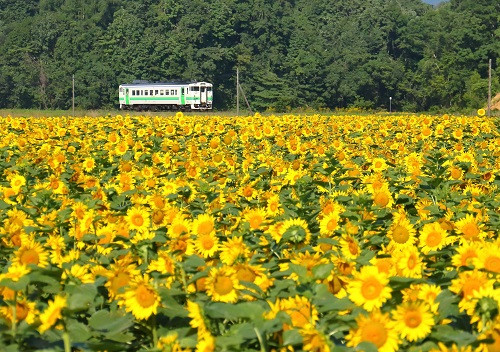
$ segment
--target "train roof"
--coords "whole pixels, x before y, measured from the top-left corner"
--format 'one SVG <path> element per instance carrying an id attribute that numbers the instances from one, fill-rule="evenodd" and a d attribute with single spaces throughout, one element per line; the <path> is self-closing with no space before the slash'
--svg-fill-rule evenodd
<path id="1" fill-rule="evenodd" d="M 182 82 L 177 81 L 169 82 L 157 82 L 137 81 L 132 82 L 134 83 L 122 84 L 119 86 L 128 87 L 133 87 L 154 86 L 184 86 L 188 85 L 201 83 L 202 84 L 208 85 L 212 85 L 211 83 L 207 82 L 200 82 L 196 81 Z"/>

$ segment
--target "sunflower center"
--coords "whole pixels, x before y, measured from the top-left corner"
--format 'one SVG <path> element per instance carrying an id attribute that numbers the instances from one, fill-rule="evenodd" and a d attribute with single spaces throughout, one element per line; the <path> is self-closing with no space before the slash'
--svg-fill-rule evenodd
<path id="1" fill-rule="evenodd" d="M 409 328 L 414 328 L 418 327 L 421 323 L 422 321 L 422 317 L 420 313 L 420 312 L 412 310 L 409 311 L 405 313 L 404 319 L 406 326 L 411 327 Z"/>
<path id="2" fill-rule="evenodd" d="M 375 194 L 374 200 L 375 204 L 379 206 L 384 207 L 389 203 L 389 199 L 388 195 L 384 192 L 379 192 Z"/>
<path id="3" fill-rule="evenodd" d="M 185 232 L 188 232 L 188 230 L 186 226 L 182 224 L 178 224 L 174 225 L 172 230 L 175 235 L 178 236 Z"/>
<path id="4" fill-rule="evenodd" d="M 464 298 L 465 298 L 473 294 L 473 292 L 477 291 L 482 287 L 484 283 L 483 280 L 479 279 L 475 279 L 469 276 L 468 280 L 465 281 L 462 289 Z"/>
<path id="5" fill-rule="evenodd" d="M 430 247 L 435 247 L 441 243 L 442 238 L 441 234 L 435 231 L 429 233 L 426 240 L 426 244 Z"/>
<path id="6" fill-rule="evenodd" d="M 216 293 L 223 296 L 229 293 L 233 290 L 233 283 L 231 279 L 227 277 L 223 276 L 218 276 L 215 281 L 214 285 L 214 289 Z"/>
<path id="7" fill-rule="evenodd" d="M 144 223 L 144 219 L 141 214 L 134 214 L 131 218 L 131 222 L 136 226 L 142 226 Z"/>
<path id="8" fill-rule="evenodd" d="M 383 288 L 380 282 L 374 278 L 370 278 L 363 282 L 361 289 L 362 295 L 367 299 L 373 299 L 378 298 Z"/>
<path id="9" fill-rule="evenodd" d="M 35 264 L 36 266 L 39 262 L 39 256 L 36 250 L 32 249 L 28 249 L 23 252 L 20 259 L 21 263 L 25 264 L 26 265 L 31 264 Z"/>
<path id="10" fill-rule="evenodd" d="M 417 264 L 417 259 L 415 255 L 413 254 L 411 254 L 407 262 L 407 266 L 410 270 L 415 268 Z"/>
<path id="11" fill-rule="evenodd" d="M 491 255 L 485 258 L 484 265 L 485 269 L 491 272 L 500 273 L 500 258 L 499 256 Z"/>
<path id="12" fill-rule="evenodd" d="M 161 223 L 163 221 L 164 215 L 163 211 L 159 210 L 155 210 L 152 215 L 152 219 L 155 224 L 157 225 Z"/>
<path id="13" fill-rule="evenodd" d="M 214 228 L 212 221 L 208 220 L 201 222 L 198 226 L 198 233 L 202 235 L 206 235 L 212 232 Z"/>
<path id="14" fill-rule="evenodd" d="M 393 229 L 392 234 L 392 236 L 394 241 L 400 244 L 403 244 L 407 242 L 409 238 L 410 234 L 408 230 L 404 227 L 400 225 L 398 225 Z"/>
<path id="15" fill-rule="evenodd" d="M 258 229 L 261 224 L 263 220 L 262 216 L 258 215 L 255 215 L 251 217 L 250 222 L 250 226 L 254 229 Z"/>
<path id="16" fill-rule="evenodd" d="M 251 197 L 253 193 L 253 189 L 250 187 L 246 187 L 243 191 L 243 195 L 246 197 Z"/>
<path id="17" fill-rule="evenodd" d="M 332 231 L 336 229 L 338 225 L 337 219 L 333 218 L 328 221 L 327 226 L 328 231 Z"/>
<path id="18" fill-rule="evenodd" d="M 478 226 L 474 223 L 468 223 L 463 226 L 462 231 L 464 235 L 467 239 L 473 239 L 477 237 L 480 231 L 479 230 Z"/>
<path id="19" fill-rule="evenodd" d="M 253 271 L 246 267 L 241 267 L 237 272 L 237 276 L 238 280 L 252 282 L 254 282 L 256 275 Z"/>
<path id="20" fill-rule="evenodd" d="M 150 289 L 142 285 L 138 287 L 137 288 L 135 292 L 136 294 L 136 299 L 139 304 L 140 305 L 144 308 L 146 308 L 150 307 L 154 304 L 156 300 L 156 296 L 154 292 Z"/>
<path id="21" fill-rule="evenodd" d="M 358 254 L 358 250 L 359 248 L 357 244 L 353 241 L 349 241 L 348 247 L 350 252 L 352 255 L 356 255 Z"/>
<path id="22" fill-rule="evenodd" d="M 203 249 L 208 250 L 214 247 L 215 242 L 211 236 L 204 236 L 200 238 L 200 242 Z"/>
<path id="23" fill-rule="evenodd" d="M 452 168 L 451 171 L 451 177 L 456 180 L 460 178 L 461 174 L 461 173 L 460 169 L 456 168 Z"/>
<path id="24" fill-rule="evenodd" d="M 25 303 L 17 303 L 16 306 L 16 315 L 17 321 L 19 321 L 24 320 L 27 316 L 29 312 L 29 310 Z"/>
<path id="25" fill-rule="evenodd" d="M 115 293 L 117 293 L 120 288 L 126 286 L 128 283 L 130 278 L 128 274 L 124 272 L 120 272 L 112 279 L 111 284 L 111 290 Z"/>
<path id="26" fill-rule="evenodd" d="M 383 346 L 387 340 L 388 336 L 388 332 L 384 325 L 379 322 L 373 321 L 368 324 L 364 326 L 362 332 L 361 336 L 361 340 L 371 342 L 379 348 Z"/>

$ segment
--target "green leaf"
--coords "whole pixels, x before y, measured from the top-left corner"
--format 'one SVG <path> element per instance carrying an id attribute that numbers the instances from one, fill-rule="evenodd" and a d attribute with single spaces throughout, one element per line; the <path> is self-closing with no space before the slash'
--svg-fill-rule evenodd
<path id="1" fill-rule="evenodd" d="M 212 318 L 218 318 L 236 320 L 234 319 L 249 318 L 254 318 L 261 317 L 265 310 L 260 303 L 256 302 L 245 302 L 236 304 L 232 304 L 224 303 L 217 302 L 208 304 L 204 307 L 204 311 L 206 315 Z"/>
<path id="2" fill-rule="evenodd" d="M 330 274 L 334 266 L 331 262 L 326 264 L 321 264 L 316 266 L 312 268 L 312 272 L 314 276 L 315 279 L 319 279 L 322 280 L 327 278 Z"/>
<path id="3" fill-rule="evenodd" d="M 96 287 L 92 284 L 83 284 L 85 285 L 69 287 L 67 291 L 70 295 L 68 302 L 68 309 L 75 311 L 87 310 L 90 306 L 91 307 L 95 297 L 97 295 L 97 291 Z"/>
<path id="4" fill-rule="evenodd" d="M 3 286 L 7 287 L 15 291 L 20 291 L 24 290 L 29 283 L 30 282 L 30 278 L 26 275 L 22 277 L 17 281 L 13 281 L 12 279 L 4 279 L 0 281 L 0 285 Z"/>
<path id="5" fill-rule="evenodd" d="M 356 351 L 371 352 L 377 352 L 378 350 L 378 349 L 374 343 L 368 342 L 364 341 L 366 342 L 362 342 L 356 346 Z"/>
<path id="6" fill-rule="evenodd" d="M 118 333 L 127 329 L 134 324 L 134 317 L 130 314 L 123 315 L 118 312 L 111 312 L 107 310 L 99 310 L 90 317 L 88 321 L 90 327 L 95 330 L 108 333 Z"/>
<path id="7" fill-rule="evenodd" d="M 298 345 L 302 343 L 303 339 L 299 332 L 297 330 L 293 329 L 291 330 L 287 330 L 283 332 L 283 345 L 287 346 L 288 345 Z"/>
<path id="8" fill-rule="evenodd" d="M 92 338 L 92 334 L 90 330 L 87 325 L 81 323 L 75 320 L 72 319 L 68 321 L 66 326 L 72 342 L 83 342 L 87 341 L 91 336 Z"/>
<path id="9" fill-rule="evenodd" d="M 434 331 L 429 336 L 437 341 L 446 342 L 453 342 L 460 346 L 466 346 L 471 344 L 476 341 L 477 337 L 465 331 L 460 329 L 456 329 L 448 325 L 439 325 L 434 328 Z"/>

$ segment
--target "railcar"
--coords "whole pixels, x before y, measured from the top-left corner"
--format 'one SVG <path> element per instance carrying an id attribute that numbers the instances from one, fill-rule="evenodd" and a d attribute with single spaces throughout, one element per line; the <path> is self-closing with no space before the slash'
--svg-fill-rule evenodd
<path id="1" fill-rule="evenodd" d="M 120 109 L 137 110 L 208 110 L 212 109 L 213 95 L 213 84 L 206 82 L 135 82 L 131 84 L 123 84 L 119 86 L 119 99 Z"/>

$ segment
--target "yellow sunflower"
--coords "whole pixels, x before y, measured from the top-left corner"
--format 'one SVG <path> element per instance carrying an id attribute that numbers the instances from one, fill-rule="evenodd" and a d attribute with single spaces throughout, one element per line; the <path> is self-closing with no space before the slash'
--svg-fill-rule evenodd
<path id="1" fill-rule="evenodd" d="M 250 251 L 244 241 L 242 236 L 235 236 L 229 237 L 226 241 L 222 243 L 220 247 L 221 251 L 219 257 L 222 262 L 227 265 L 231 265 L 239 258 L 246 258 L 250 255 Z"/>
<path id="2" fill-rule="evenodd" d="M 136 276 L 132 281 L 123 294 L 119 296 L 119 305 L 124 306 L 126 311 L 132 313 L 136 319 L 142 320 L 147 319 L 153 314 L 156 314 L 159 305 L 161 300 L 154 286 L 153 280 L 147 274 L 143 276 Z"/>
<path id="3" fill-rule="evenodd" d="M 56 324 L 57 320 L 62 319 L 62 309 L 66 307 L 66 297 L 58 295 L 59 296 L 55 296 L 54 300 L 49 300 L 48 306 L 45 310 L 40 316 L 41 325 L 38 327 L 38 331 L 42 334 Z"/>
<path id="4" fill-rule="evenodd" d="M 396 214 L 387 234 L 387 237 L 390 239 L 389 246 L 390 249 L 403 249 L 407 247 L 412 246 L 416 241 L 416 236 L 415 238 L 416 231 L 414 227 L 406 216 L 405 214 Z"/>
<path id="5" fill-rule="evenodd" d="M 323 218 L 320 222 L 320 234 L 326 236 L 331 236 L 334 232 L 335 230 L 339 228 L 340 219 L 340 215 L 337 211 L 332 211 L 323 217 Z"/>
<path id="6" fill-rule="evenodd" d="M 294 219 L 289 219 L 285 220 L 279 229 L 281 236 L 281 241 L 285 240 L 286 242 L 297 243 L 309 243 L 311 238 L 311 234 L 308 228 L 307 222 L 305 220 L 298 218 Z"/>
<path id="7" fill-rule="evenodd" d="M 356 319 L 357 326 L 349 331 L 349 333 L 346 337 L 348 347 L 355 347 L 363 342 L 371 342 L 376 346 L 379 352 L 394 352 L 398 350 L 399 339 L 397 333 L 393 327 L 393 323 L 387 313 L 382 313 L 377 310 L 375 310 L 368 315 L 359 315 Z"/>
<path id="8" fill-rule="evenodd" d="M 330 341 L 328 336 L 323 333 L 312 326 L 309 326 L 299 331 L 303 339 L 303 351 L 322 352 L 330 352 L 331 350 L 329 344 Z"/>
<path id="9" fill-rule="evenodd" d="M 478 257 L 473 260 L 473 262 L 476 268 L 485 270 L 492 273 L 500 274 L 500 243 L 497 239 L 497 241 L 493 243 L 489 243 L 485 244 L 478 254 Z"/>
<path id="10" fill-rule="evenodd" d="M 309 327 L 313 327 L 319 319 L 318 311 L 314 305 L 305 297 L 296 295 L 298 296 L 282 299 L 280 305 L 281 310 L 288 314 L 291 319 L 291 323 L 292 327 L 305 328 Z M 289 324 L 284 324 L 284 331 L 290 328 Z"/>
<path id="11" fill-rule="evenodd" d="M 397 269 L 400 276 L 412 278 L 422 278 L 422 273 L 425 267 L 425 263 L 423 261 L 417 248 L 413 246 L 411 246 L 394 253 Z"/>
<path id="12" fill-rule="evenodd" d="M 144 231 L 148 230 L 150 224 L 150 220 L 149 215 L 146 209 L 142 207 L 136 207 L 130 208 L 127 212 L 125 219 L 128 225 L 130 230 Z"/>
<path id="13" fill-rule="evenodd" d="M 455 223 L 455 227 L 458 232 L 462 235 L 461 239 L 469 241 L 477 241 L 482 239 L 485 237 L 485 233 L 482 230 L 484 224 L 481 224 L 477 216 L 475 217 L 469 213 L 465 218 L 461 219 Z"/>
<path id="14" fill-rule="evenodd" d="M 188 315 L 191 319 L 189 323 L 190 326 L 198 330 L 198 334 L 201 336 L 207 335 L 208 331 L 203 313 L 200 304 L 189 300 L 185 303 L 187 304 Z"/>
<path id="15" fill-rule="evenodd" d="M 196 237 L 194 241 L 194 245 L 196 250 L 198 254 L 205 258 L 212 257 L 219 251 L 219 240 L 214 231 L 206 234 L 201 234 Z"/>
<path id="16" fill-rule="evenodd" d="M 217 301 L 234 303 L 238 300 L 239 292 L 243 287 L 239 282 L 235 269 L 228 266 L 217 268 L 212 268 L 205 283 L 208 295 L 210 296 L 213 301 Z"/>
<path id="17" fill-rule="evenodd" d="M 14 253 L 15 257 L 13 260 L 13 263 L 18 263 L 22 265 L 27 265 L 32 264 L 44 268 L 48 266 L 49 253 L 46 252 L 40 243 L 38 243 L 34 240 L 27 241 Z"/>
<path id="18" fill-rule="evenodd" d="M 395 325 L 394 327 L 401 337 L 406 339 L 408 341 L 413 342 L 425 338 L 430 333 L 433 326 L 435 325 L 434 316 L 430 310 L 430 308 L 426 303 L 420 302 L 405 302 L 396 308 L 396 310 L 392 312 L 393 319 L 395 320 Z"/>
<path id="19" fill-rule="evenodd" d="M 478 256 L 482 245 L 478 242 L 462 242 L 456 249 L 457 253 L 452 257 L 452 265 L 457 268 L 459 268 L 462 266 L 469 266 L 473 265 L 474 261 Z"/>
<path id="20" fill-rule="evenodd" d="M 389 280 L 386 275 L 378 271 L 377 267 L 371 266 L 363 266 L 360 272 L 354 273 L 354 279 L 348 283 L 347 291 L 349 294 L 349 298 L 357 305 L 368 311 L 371 311 L 382 306 L 387 300 L 391 298 L 391 294 L 392 290 L 388 284 Z"/>
<path id="21" fill-rule="evenodd" d="M 24 298 L 16 300 L 16 310 L 15 308 L 16 322 L 18 323 L 24 321 L 28 324 L 33 324 L 38 316 L 40 315 L 39 311 L 36 308 L 36 303 L 28 300 Z M 6 321 L 11 322 L 13 321 L 13 313 L 14 315 L 13 303 L 12 305 L 0 307 L 0 314 L 4 317 Z"/>
<path id="22" fill-rule="evenodd" d="M 394 202 L 394 200 L 390 191 L 388 187 L 385 186 L 380 189 L 375 191 L 373 194 L 373 204 L 380 207 L 384 208 L 391 208 Z"/>
<path id="23" fill-rule="evenodd" d="M 198 236 L 203 235 L 209 235 L 215 232 L 215 221 L 214 217 L 208 214 L 201 214 L 193 221 L 192 226 L 192 232 Z"/>
<path id="24" fill-rule="evenodd" d="M 361 251 L 360 245 L 359 244 L 355 237 L 347 235 L 344 235 L 340 241 L 341 252 L 344 257 L 350 260 L 356 260 L 359 255 L 360 255 Z"/>
<path id="25" fill-rule="evenodd" d="M 493 287 L 495 280 L 490 280 L 487 273 L 476 269 L 471 271 L 466 271 L 460 272 L 457 279 L 452 280 L 449 290 L 462 297 L 461 301 L 458 304 L 460 311 L 466 311 L 468 315 L 472 315 L 475 308 L 475 304 L 472 300 L 474 293 L 482 289 L 488 289 Z"/>
<path id="26" fill-rule="evenodd" d="M 431 223 L 425 224 L 420 232 L 419 245 L 423 253 L 427 254 L 431 251 L 436 251 L 440 250 L 449 243 L 448 235 L 447 231 L 444 230 L 439 222 L 435 222 Z"/>
<path id="27" fill-rule="evenodd" d="M 249 223 L 251 230 L 257 230 L 262 229 L 265 224 L 267 219 L 266 220 L 267 213 L 266 215 L 266 210 L 261 208 L 255 208 L 257 209 L 252 209 L 248 211 L 244 214 L 243 218 Z"/>

